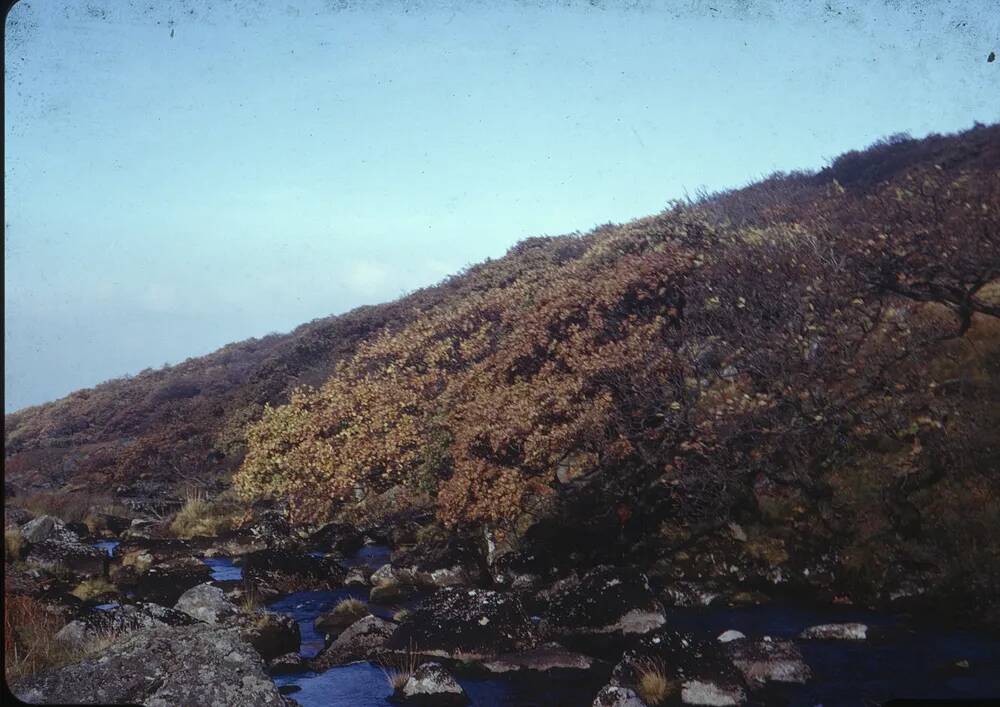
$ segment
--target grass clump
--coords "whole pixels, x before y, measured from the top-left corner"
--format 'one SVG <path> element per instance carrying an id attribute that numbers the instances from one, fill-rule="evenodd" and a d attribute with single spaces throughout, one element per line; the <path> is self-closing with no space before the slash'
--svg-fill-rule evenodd
<path id="1" fill-rule="evenodd" d="M 97 514 L 115 515 L 128 517 L 132 514 L 129 509 L 109 495 L 95 494 L 82 490 L 75 490 L 41 491 L 18 497 L 18 504 L 36 516 L 45 515 L 52 515 L 66 522 L 87 522 Z"/>
<path id="2" fill-rule="evenodd" d="M 9 685 L 39 671 L 67 664 L 78 660 L 107 646 L 108 640 L 95 641 L 82 646 L 72 646 L 56 639 L 56 635 L 65 622 L 38 600 L 28 596 L 7 594 L 4 598 L 4 670 Z"/>
<path id="3" fill-rule="evenodd" d="M 5 544 L 4 548 L 5 552 L 5 561 L 12 562 L 20 560 L 24 549 L 25 542 L 19 528 L 13 527 L 7 527 L 4 534 Z"/>
<path id="4" fill-rule="evenodd" d="M 678 687 L 676 682 L 669 679 L 662 665 L 654 661 L 644 661 L 636 667 L 636 691 L 644 703 L 653 707 L 664 704 L 669 697 L 675 693 Z"/>
<path id="5" fill-rule="evenodd" d="M 387 682 L 396 695 L 401 693 L 406 683 L 416 671 L 420 661 L 420 655 L 411 644 L 404 652 L 385 655 L 381 658 L 379 663 Z"/>
<path id="6" fill-rule="evenodd" d="M 339 602 L 332 611 L 335 616 L 349 617 L 356 620 L 368 615 L 369 612 L 366 604 L 358 599 L 354 598 L 345 598 Z"/>
<path id="7" fill-rule="evenodd" d="M 395 623 L 401 623 L 407 620 L 412 614 L 411 610 L 404 608 L 398 610 L 394 613 L 392 618 Z"/>
<path id="8" fill-rule="evenodd" d="M 179 510 L 170 525 L 169 530 L 175 537 L 187 539 L 200 536 L 205 537 L 214 537 L 237 526 L 245 514 L 246 509 L 234 499 L 223 496 L 210 500 L 201 492 L 195 492 L 187 496 L 184 506 Z"/>

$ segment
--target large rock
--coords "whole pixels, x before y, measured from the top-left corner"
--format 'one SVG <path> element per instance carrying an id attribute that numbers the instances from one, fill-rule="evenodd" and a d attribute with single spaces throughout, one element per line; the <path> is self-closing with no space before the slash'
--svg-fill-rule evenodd
<path id="1" fill-rule="evenodd" d="M 752 687 L 760 687 L 768 682 L 787 683 L 804 683 L 812 676 L 809 667 L 804 661 L 801 652 L 790 640 L 776 640 L 766 637 L 760 641 L 736 640 L 724 645 L 734 664 L 742 673 L 747 683 Z"/>
<path id="2" fill-rule="evenodd" d="M 286 703 L 275 685 L 267 676 L 260 656 L 241 639 L 237 630 L 220 628 L 199 623 L 188 626 L 160 627 L 135 632 L 113 645 L 99 657 L 32 676 L 12 686 L 14 694 L 23 701 L 33 703 L 105 704 L 114 703 L 144 704 L 148 707 L 171 707 L 175 705 L 257 705 L 264 707 L 284 707 Z"/>
<path id="3" fill-rule="evenodd" d="M 204 583 L 191 588 L 184 592 L 173 607 L 199 620 L 211 624 L 222 623 L 236 617 L 238 609 L 225 595 L 222 589 L 209 583 Z"/>
<path id="4" fill-rule="evenodd" d="M 361 660 L 368 660 L 377 656 L 396 630 L 396 626 L 390 622 L 373 616 L 367 616 L 357 621 L 342 632 L 332 644 L 326 648 L 310 663 L 311 669 L 321 672 L 333 666 Z"/>
<path id="5" fill-rule="evenodd" d="M 469 703 L 469 699 L 463 689 L 449 672 L 439 663 L 429 662 L 420 665 L 406 681 L 395 697 L 405 705 L 419 705 L 423 707 L 458 707 Z"/>
<path id="6" fill-rule="evenodd" d="M 56 639 L 65 644 L 78 648 L 94 641 L 154 627 L 181 626 L 195 624 L 196 620 L 185 613 L 150 603 L 118 606 L 111 609 L 88 612 L 71 621 L 56 634 Z"/>
<path id="7" fill-rule="evenodd" d="M 644 574 L 628 570 L 604 566 L 589 571 L 578 582 L 570 584 L 553 595 L 539 627 L 544 636 L 556 638 L 571 636 L 611 634 L 645 634 L 658 628 L 666 622 L 663 607 L 655 597 Z"/>
<path id="8" fill-rule="evenodd" d="M 537 644 L 535 633 L 519 599 L 514 595 L 490 590 L 449 587 L 437 591 L 423 600 L 400 625 L 390 642 L 390 648 L 405 649 L 411 645 L 419 647 L 421 653 L 444 656 L 453 656 L 457 653 L 482 657 L 524 650 Z"/>

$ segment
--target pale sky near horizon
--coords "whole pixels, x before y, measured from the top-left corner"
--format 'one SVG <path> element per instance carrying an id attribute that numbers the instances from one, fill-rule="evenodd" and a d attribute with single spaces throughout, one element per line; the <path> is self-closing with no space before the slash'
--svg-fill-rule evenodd
<path id="1" fill-rule="evenodd" d="M 985 61 L 991 50 L 1000 53 L 1000 15 L 993 0 L 959 2 L 718 0 L 673 2 L 402 2 L 222 1 L 31 0 L 17 4 L 7 18 L 5 41 L 5 412 L 50 400 L 100 381 L 209 352 L 229 342 L 291 329 L 305 321 L 396 297 L 505 250 L 526 236 L 560 234 L 655 213 L 686 192 L 735 187 L 778 169 L 821 168 L 830 157 L 896 132 L 950 132 L 1000 120 L 1000 62 Z"/>

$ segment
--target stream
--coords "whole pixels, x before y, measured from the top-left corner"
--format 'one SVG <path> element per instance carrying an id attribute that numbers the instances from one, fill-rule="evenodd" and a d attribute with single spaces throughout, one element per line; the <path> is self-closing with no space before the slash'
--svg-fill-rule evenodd
<path id="1" fill-rule="evenodd" d="M 711 639 L 728 629 L 738 629 L 750 637 L 794 638 L 806 627 L 823 623 L 858 621 L 878 629 L 878 637 L 865 641 L 798 641 L 806 662 L 812 668 L 813 678 L 804 685 L 790 685 L 767 689 L 766 703 L 810 706 L 863 705 L 900 697 L 958 699 L 1000 695 L 1000 638 L 955 629 L 916 624 L 907 617 L 848 607 L 809 607 L 784 604 L 774 604 L 740 608 L 667 609 L 668 625 Z M 528 673 L 484 677 L 456 673 L 456 677 L 474 704 L 495 707 L 588 706 L 610 675 L 595 670 L 584 673 L 577 671 L 552 671 L 541 676 Z M 332 668 L 322 673 L 308 673 L 275 677 L 276 684 L 301 688 L 288 695 L 305 707 L 335 706 L 385 707 L 392 692 L 382 666 L 364 662 Z M 299 623 L 302 633 L 302 656 L 314 656 L 323 646 L 323 637 L 313 628 L 313 620 L 347 596 L 367 601 L 367 591 L 363 588 L 323 592 L 296 592 L 271 603 L 268 609 L 289 615 Z M 375 569 L 389 560 L 389 548 L 368 545 L 344 564 L 367 564 Z M 397 607 L 369 606 L 372 613 L 387 619 Z M 954 669 L 955 662 L 968 661 L 969 669 Z"/>
<path id="2" fill-rule="evenodd" d="M 751 637 L 795 638 L 806 627 L 822 623 L 859 622 L 869 625 L 871 635 L 867 641 L 796 641 L 813 675 L 805 685 L 769 685 L 763 694 L 752 694 L 750 704 L 809 706 L 871 705 L 895 698 L 969 699 L 1000 696 L 1000 637 L 916 620 L 912 617 L 843 606 L 815 607 L 778 603 L 749 607 L 667 608 L 667 625 L 708 639 L 732 628 Z M 524 672 L 493 676 L 456 672 L 456 678 L 475 705 L 503 707 L 588 706 L 609 677 L 609 669 L 584 672 L 555 670 L 541 675 Z M 385 707 L 392 692 L 383 667 L 369 662 L 359 662 L 315 673 L 275 676 L 274 682 L 304 707 Z M 290 593 L 268 603 L 267 609 L 290 616 L 299 624 L 302 638 L 300 654 L 312 658 L 324 647 L 324 636 L 315 630 L 314 620 L 346 597 L 368 601 L 367 587 Z M 241 568 L 228 557 L 203 558 L 211 569 L 213 580 L 223 582 L 242 579 Z M 389 560 L 389 548 L 369 545 L 344 562 L 350 566 L 366 564 L 375 569 Z M 389 619 L 399 608 L 416 604 L 420 597 L 390 606 L 368 605 L 372 614 Z M 115 543 L 103 542 L 99 545 L 110 552 Z"/>

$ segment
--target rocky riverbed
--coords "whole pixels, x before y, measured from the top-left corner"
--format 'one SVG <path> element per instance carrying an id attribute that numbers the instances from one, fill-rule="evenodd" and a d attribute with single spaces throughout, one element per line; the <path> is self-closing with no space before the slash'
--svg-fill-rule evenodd
<path id="1" fill-rule="evenodd" d="M 846 603 L 807 601 L 779 593 L 709 596 L 694 583 L 664 585 L 634 567 L 605 564 L 547 571 L 536 559 L 490 563 L 488 553 L 457 537 L 422 543 L 403 537 L 392 527 L 357 528 L 333 524 L 317 528 L 291 528 L 280 513 L 266 510 L 238 530 L 219 537 L 184 540 L 157 536 L 153 525 L 133 524 L 113 537 L 90 537 L 55 518 L 7 514 L 7 529 L 23 540 L 16 557 L 8 557 L 7 596 L 31 597 L 63 622 L 54 640 L 78 648 L 78 654 L 13 682 L 14 693 L 29 702 L 136 702 L 146 704 L 219 704 L 384 705 L 393 702 L 429 705 L 760 705 L 870 704 L 901 697 L 972 698 L 1000 695 L 1000 638 L 992 634 L 933 623 L 929 615 L 878 610 Z"/>

